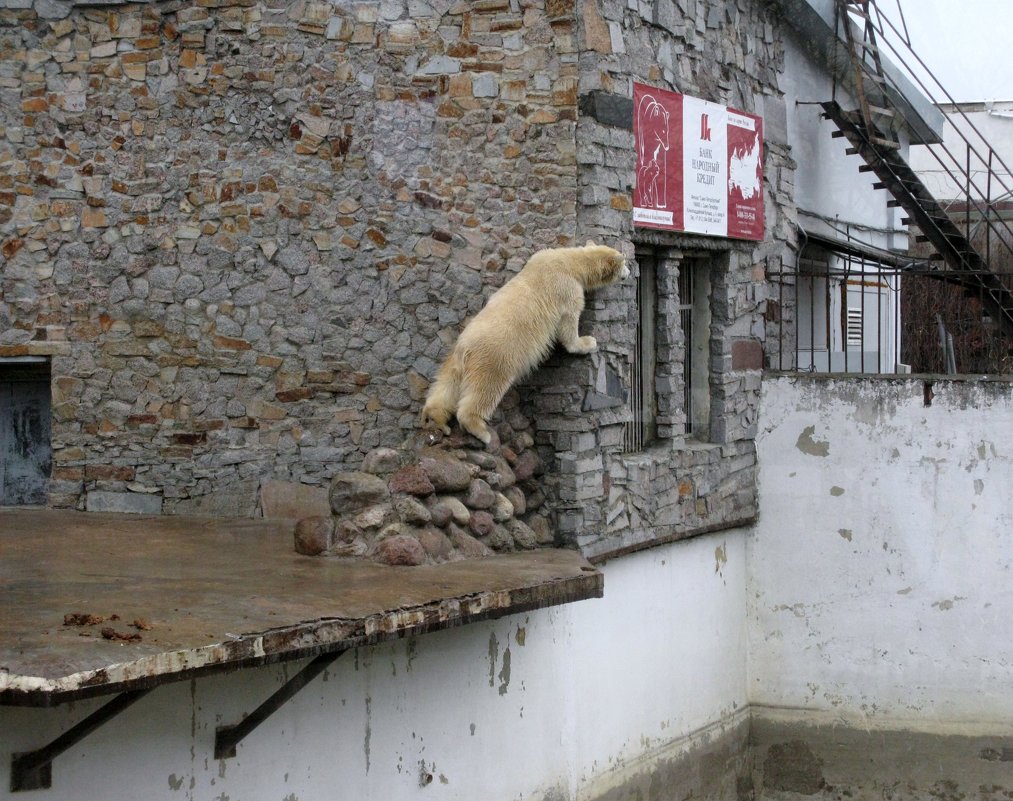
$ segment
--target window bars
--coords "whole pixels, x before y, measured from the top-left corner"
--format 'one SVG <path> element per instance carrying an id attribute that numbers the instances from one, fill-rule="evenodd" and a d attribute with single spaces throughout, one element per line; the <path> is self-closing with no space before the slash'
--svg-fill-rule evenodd
<path id="1" fill-rule="evenodd" d="M 655 440 L 657 429 L 657 404 L 655 383 L 657 362 L 656 338 L 657 320 L 657 256 L 653 253 L 637 254 L 639 273 L 636 285 L 636 325 L 634 351 L 631 355 L 630 396 L 631 418 L 624 428 L 624 451 L 628 453 L 641 451 Z"/>
<path id="2" fill-rule="evenodd" d="M 1013 347 L 983 303 L 979 276 L 939 268 L 935 263 L 916 259 L 891 265 L 857 255 L 808 247 L 796 270 L 768 272 L 777 311 L 767 310 L 771 368 L 788 371 L 879 374 L 916 373 L 1013 374 Z M 1013 274 L 989 272 L 1013 288 Z"/>

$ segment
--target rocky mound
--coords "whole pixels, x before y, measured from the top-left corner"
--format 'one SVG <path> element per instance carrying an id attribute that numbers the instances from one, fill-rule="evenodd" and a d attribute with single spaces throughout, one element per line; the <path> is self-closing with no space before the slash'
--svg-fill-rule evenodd
<path id="1" fill-rule="evenodd" d="M 544 499 L 534 479 L 543 471 L 530 434 L 522 431 L 503 447 L 495 436 L 488 448 L 474 438 L 456 431 L 450 437 L 427 433 L 414 443 L 407 443 L 398 449 L 379 448 L 366 455 L 361 470 L 335 475 L 328 490 L 332 516 L 304 518 L 295 527 L 295 550 L 301 554 L 370 559 L 387 565 L 421 565 L 488 556 L 493 553 L 552 546 L 553 540 L 547 518 L 538 511 Z"/>

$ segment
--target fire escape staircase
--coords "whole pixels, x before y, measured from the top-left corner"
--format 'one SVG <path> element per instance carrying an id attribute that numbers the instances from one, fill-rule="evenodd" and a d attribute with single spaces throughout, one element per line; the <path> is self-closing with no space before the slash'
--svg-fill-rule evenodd
<path id="1" fill-rule="evenodd" d="M 938 271 L 934 277 L 962 286 L 968 296 L 979 298 L 987 312 L 1008 336 L 1013 336 L 1013 295 L 990 269 L 986 261 L 901 156 L 899 142 L 892 132 L 891 122 L 896 113 L 889 99 L 875 28 L 870 15 L 870 0 L 837 0 L 837 8 L 853 71 L 858 110 L 845 110 L 835 99 L 822 104 L 825 116 L 837 125 L 834 137 L 845 137 L 849 143 L 848 154 L 859 154 L 866 163 L 859 170 L 873 172 L 879 180 L 873 186 L 890 191 L 894 199 L 889 205 L 902 207 L 908 216 L 905 222 L 916 224 L 922 233 L 918 240 L 929 242 L 948 269 Z M 864 21 L 862 39 L 857 38 L 852 16 Z"/>

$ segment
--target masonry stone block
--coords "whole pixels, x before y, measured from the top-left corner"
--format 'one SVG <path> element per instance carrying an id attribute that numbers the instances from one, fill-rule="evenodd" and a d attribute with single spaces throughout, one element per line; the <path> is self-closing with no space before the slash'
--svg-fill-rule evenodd
<path id="1" fill-rule="evenodd" d="M 160 514 L 162 509 L 162 500 L 161 496 L 129 492 L 91 491 L 86 494 L 86 511 L 93 512 L 111 512 L 141 514 Z"/>
<path id="2" fill-rule="evenodd" d="M 268 518 L 279 518 L 300 519 L 308 517 L 329 515 L 330 511 L 327 488 L 305 485 L 300 483 L 274 480 L 265 480 L 260 487 L 260 501 L 263 517 Z"/>

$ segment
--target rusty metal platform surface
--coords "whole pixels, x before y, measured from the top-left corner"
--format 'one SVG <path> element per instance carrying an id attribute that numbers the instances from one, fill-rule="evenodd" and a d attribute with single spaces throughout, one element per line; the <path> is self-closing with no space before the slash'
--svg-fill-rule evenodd
<path id="1" fill-rule="evenodd" d="M 292 550 L 292 521 L 119 515 L 36 509 L 0 508 L 0 705 L 45 705 L 144 687 L 218 671 L 303 657 L 602 595 L 604 577 L 573 550 L 541 550 L 438 565 L 406 568 L 299 555 Z M 104 618 L 93 625 L 64 625 L 65 615 L 77 613 Z M 140 640 L 106 639 L 101 629 L 123 636 L 138 635 Z"/>

